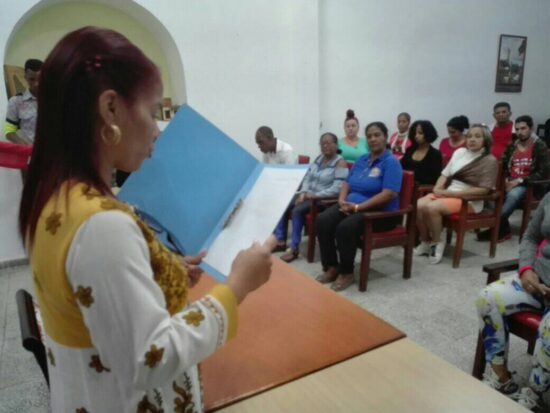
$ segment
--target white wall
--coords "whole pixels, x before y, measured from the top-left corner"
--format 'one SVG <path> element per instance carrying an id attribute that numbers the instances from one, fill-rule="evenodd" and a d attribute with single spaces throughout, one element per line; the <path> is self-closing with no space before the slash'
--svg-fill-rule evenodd
<path id="1" fill-rule="evenodd" d="M 139 0 L 140 4 L 152 12 L 171 32 L 180 50 L 185 70 L 188 103 L 236 140 L 253 154 L 260 156 L 254 141 L 255 130 L 263 124 L 271 126 L 278 137 L 292 144 L 297 152 L 302 153 L 310 149 L 318 150 L 315 143 L 312 149 L 308 146 L 312 135 L 315 141 L 318 134 L 318 13 L 316 0 L 297 1 L 293 0 L 247 0 L 237 1 L 203 0 L 171 1 Z"/>
<path id="2" fill-rule="evenodd" d="M 149 24 L 149 29 L 162 40 L 168 54 L 178 53 L 180 58 L 171 60 L 175 71 L 185 70 L 181 80 L 172 79 L 174 88 L 180 91 L 182 98 L 258 157 L 253 134 L 262 123 L 271 126 L 280 138 L 292 144 L 298 153 L 316 155 L 319 132 L 329 130 L 341 135 L 345 110 L 355 108 L 363 127 L 368 121 L 383 120 L 394 130 L 395 116 L 400 111 L 410 111 L 414 118 L 430 118 L 444 137 L 446 120 L 455 115 L 466 114 L 473 121 L 491 121 L 492 104 L 504 99 L 511 103 L 515 115 L 530 113 L 538 123 L 550 116 L 547 104 L 550 88 L 548 73 L 550 65 L 550 0 L 383 0 L 135 0 L 96 0 L 126 11 L 140 21 L 150 23 L 149 12 L 161 23 Z M 498 37 L 502 33 L 528 36 L 523 92 L 519 94 L 496 94 L 494 90 Z M 32 7 L 56 3 L 63 0 L 0 0 L 0 56 L 5 56 L 5 47 L 13 28 Z M 0 249 L 13 242 L 13 236 L 0 227 Z M 0 118 L 4 117 L 6 105 L 5 89 L 0 86 Z M 10 192 L 1 187 L 0 204 Z"/>
<path id="3" fill-rule="evenodd" d="M 355 109 L 363 127 L 370 121 L 383 120 L 391 130 L 395 130 L 396 116 L 400 111 L 408 111 L 416 119 L 422 118 L 432 120 L 441 137 L 446 137 L 446 122 L 453 116 L 464 114 L 473 122 L 492 122 L 492 104 L 504 100 L 511 104 L 514 115 L 531 114 L 538 123 L 550 117 L 548 98 L 550 94 L 550 79 L 547 74 L 550 63 L 550 2 L 546 0 L 419 0 L 415 1 L 399 0 L 369 1 L 359 0 L 320 0 L 320 115 L 324 130 L 334 131 L 341 136 L 346 108 Z M 524 35 L 528 37 L 523 88 L 521 93 L 495 93 L 494 88 L 499 34 Z"/>

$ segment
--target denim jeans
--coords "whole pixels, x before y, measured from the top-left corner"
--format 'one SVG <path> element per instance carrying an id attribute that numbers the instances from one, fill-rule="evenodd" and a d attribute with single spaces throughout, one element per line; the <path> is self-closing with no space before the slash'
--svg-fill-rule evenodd
<path id="1" fill-rule="evenodd" d="M 311 200 L 307 200 L 296 205 L 291 204 L 287 211 L 291 211 L 292 221 L 292 232 L 290 249 L 297 251 L 301 241 L 301 235 L 304 225 L 304 219 L 306 214 L 311 208 Z M 274 232 L 275 237 L 279 241 L 286 241 L 287 237 L 287 228 L 288 222 L 286 212 L 283 217 L 280 220 Z"/>
<path id="2" fill-rule="evenodd" d="M 514 211 L 521 203 L 525 197 L 526 187 L 522 185 L 518 185 L 511 190 L 505 194 L 505 197 L 503 205 L 501 214 L 500 227 L 500 231 L 501 235 L 504 231 L 509 231 L 509 224 L 508 220 Z"/>

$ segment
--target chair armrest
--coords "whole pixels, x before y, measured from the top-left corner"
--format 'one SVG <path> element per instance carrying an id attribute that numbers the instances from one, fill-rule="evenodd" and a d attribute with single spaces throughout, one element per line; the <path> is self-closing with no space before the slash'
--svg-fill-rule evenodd
<path id="1" fill-rule="evenodd" d="M 362 213 L 365 219 L 368 220 L 380 219 L 385 218 L 401 216 L 407 214 L 413 210 L 413 206 L 409 206 L 409 207 L 402 209 L 400 209 L 395 211 L 391 211 L 385 212 L 386 211 L 368 212 Z"/>
<path id="2" fill-rule="evenodd" d="M 417 188 L 417 193 L 419 196 L 423 196 L 429 193 L 433 192 L 434 185 L 419 185 Z"/>
<path id="3" fill-rule="evenodd" d="M 525 181 L 525 186 L 530 187 L 540 185 L 550 184 L 550 179 L 544 179 L 546 180 L 541 180 Z"/>
<path id="4" fill-rule="evenodd" d="M 311 200 L 313 204 L 322 205 L 327 205 L 335 203 L 339 200 L 338 199 L 337 197 L 314 197 L 316 198 L 312 198 Z"/>
<path id="5" fill-rule="evenodd" d="M 497 199 L 501 194 L 501 191 L 494 191 L 490 193 L 483 195 L 472 195 L 458 196 L 455 198 L 459 198 L 466 202 L 473 201 L 488 201 Z"/>
<path id="6" fill-rule="evenodd" d="M 488 284 L 499 279 L 501 273 L 506 272 L 517 270 L 519 269 L 519 260 L 517 259 L 510 260 L 499 262 L 491 264 L 487 264 L 482 267 L 483 271 L 488 274 L 487 280 L 487 284 Z"/>

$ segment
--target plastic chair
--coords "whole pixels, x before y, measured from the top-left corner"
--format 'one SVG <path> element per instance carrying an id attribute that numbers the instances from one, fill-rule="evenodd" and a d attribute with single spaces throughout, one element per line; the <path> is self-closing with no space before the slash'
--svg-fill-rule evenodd
<path id="1" fill-rule="evenodd" d="M 33 147 L 28 145 L 24 145 L 7 142 L 0 142 L 0 167 L 15 169 L 26 170 L 28 165 L 29 159 L 32 153 Z"/>

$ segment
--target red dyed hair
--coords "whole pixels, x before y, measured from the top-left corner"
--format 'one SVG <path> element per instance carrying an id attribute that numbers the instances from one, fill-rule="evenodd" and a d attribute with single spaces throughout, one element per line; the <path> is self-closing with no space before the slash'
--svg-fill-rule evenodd
<path id="1" fill-rule="evenodd" d="M 103 91 L 112 89 L 125 99 L 129 105 L 133 105 L 137 97 L 160 82 L 159 68 L 125 37 L 115 31 L 93 27 L 85 27 L 68 34 L 55 46 L 42 66 L 37 100 L 38 109 L 35 141 L 21 200 L 19 215 L 19 231 L 26 245 L 31 248 L 38 219 L 46 203 L 59 189 L 64 182 L 71 180 L 82 182 L 97 189 L 104 195 L 111 194 L 109 185 L 101 180 L 99 170 L 99 149 L 96 137 L 101 124 L 98 112 L 98 97 Z"/>

